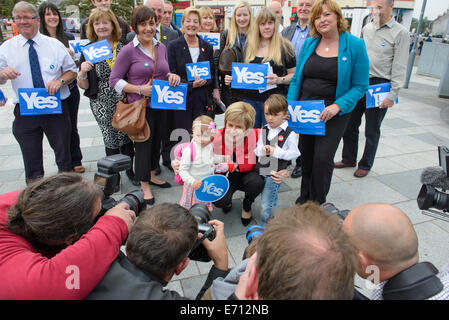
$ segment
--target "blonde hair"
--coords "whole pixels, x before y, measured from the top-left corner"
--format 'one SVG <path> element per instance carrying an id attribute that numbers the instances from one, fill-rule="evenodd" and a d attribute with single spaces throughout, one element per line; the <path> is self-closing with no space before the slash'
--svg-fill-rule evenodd
<path id="1" fill-rule="evenodd" d="M 213 10 L 209 7 L 201 7 L 199 8 L 199 12 L 201 16 L 201 17 L 206 16 L 211 16 L 213 20 L 213 27 L 211 31 L 211 32 L 217 30 L 217 24 L 216 26 L 215 16 Z"/>
<path id="2" fill-rule="evenodd" d="M 110 10 L 105 11 L 98 9 L 93 9 L 89 17 L 86 34 L 89 41 L 94 42 L 98 41 L 98 37 L 95 32 L 93 24 L 100 19 L 105 19 L 110 21 L 113 27 L 111 37 L 114 42 L 121 40 L 121 29 L 115 16 Z"/>
<path id="3" fill-rule="evenodd" d="M 230 41 L 230 47 L 233 47 L 236 42 L 240 42 L 240 40 L 237 23 L 236 20 L 236 11 L 240 8 L 245 7 L 248 9 L 250 18 L 249 21 L 248 30 L 250 29 L 253 24 L 253 18 L 251 6 L 247 2 L 243 1 L 242 1 L 238 3 L 237 3 L 234 8 L 231 21 L 231 26 L 228 32 L 230 32 L 228 34 Z"/>
<path id="4" fill-rule="evenodd" d="M 329 10 L 337 15 L 337 26 L 339 34 L 346 32 L 348 28 L 348 24 L 347 20 L 343 18 L 342 10 L 338 3 L 333 0 L 318 0 L 313 4 L 309 18 L 308 24 L 310 28 L 310 35 L 315 38 L 319 37 L 320 34 L 315 26 L 315 21 L 316 17 L 322 14 L 323 9 L 323 5 L 327 6 Z"/>
<path id="5" fill-rule="evenodd" d="M 265 7 L 260 9 L 254 22 L 251 26 L 247 39 L 245 47 L 245 56 L 244 60 L 247 64 L 254 59 L 258 50 L 261 39 L 260 30 L 260 24 L 264 22 L 273 21 L 274 25 L 274 32 L 269 45 L 267 54 L 264 58 L 262 62 L 272 61 L 277 65 L 281 65 L 283 60 L 283 56 L 287 55 L 293 57 L 294 55 L 294 50 L 291 42 L 281 36 L 278 30 L 279 26 L 275 12 L 271 8 Z"/>
<path id="6" fill-rule="evenodd" d="M 202 20 L 200 12 L 197 8 L 193 7 L 189 7 L 184 10 L 181 22 L 181 24 L 184 24 L 185 19 L 192 13 L 197 15 L 199 19 L 199 23 L 201 27 L 201 24 Z"/>
<path id="7" fill-rule="evenodd" d="M 215 124 L 213 120 L 213 119 L 206 115 L 202 115 L 194 119 L 193 123 L 192 124 L 192 129 L 195 127 L 200 127 L 201 129 L 201 133 L 203 134 L 207 131 L 211 132 L 209 125 L 212 123 L 214 124 L 214 128 L 215 128 Z"/>
<path id="8" fill-rule="evenodd" d="M 239 101 L 232 104 L 226 109 L 225 114 L 225 127 L 228 121 L 232 121 L 242 123 L 245 125 L 245 130 L 253 128 L 255 121 L 256 112 L 254 108 L 248 103 L 241 101 Z"/>

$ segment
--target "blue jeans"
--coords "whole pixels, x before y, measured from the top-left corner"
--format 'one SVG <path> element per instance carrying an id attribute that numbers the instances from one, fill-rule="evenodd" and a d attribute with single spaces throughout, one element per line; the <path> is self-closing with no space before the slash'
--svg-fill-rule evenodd
<path id="1" fill-rule="evenodd" d="M 263 109 L 264 102 L 262 101 L 256 101 L 247 99 L 243 99 L 243 101 L 248 103 L 252 105 L 256 112 L 256 114 L 254 128 L 261 128 L 266 124 L 266 120 L 264 114 L 264 107 Z"/>
<path id="2" fill-rule="evenodd" d="M 268 177 L 264 177 L 265 185 L 261 195 L 261 218 L 262 220 L 261 223 L 263 227 L 267 221 L 271 216 L 272 209 L 277 205 L 278 197 L 278 192 L 280 184 L 275 183 L 271 177 L 267 176 Z"/>

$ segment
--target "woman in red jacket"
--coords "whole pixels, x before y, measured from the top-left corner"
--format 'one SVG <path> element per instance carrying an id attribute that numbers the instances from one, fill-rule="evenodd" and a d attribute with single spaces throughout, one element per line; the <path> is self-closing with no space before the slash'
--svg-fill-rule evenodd
<path id="1" fill-rule="evenodd" d="M 264 179 L 254 170 L 257 162 L 255 152 L 259 135 L 259 129 L 253 129 L 256 113 L 254 109 L 250 104 L 243 102 L 235 102 L 226 109 L 225 116 L 225 127 L 219 130 L 214 139 L 214 153 L 218 155 L 223 155 L 225 160 L 228 164 L 229 171 L 228 178 L 230 185 L 229 190 L 223 198 L 213 204 L 222 209 L 226 213 L 230 211 L 232 207 L 232 197 L 236 190 L 244 191 L 245 196 L 243 200 L 243 204 L 241 220 L 243 225 L 246 226 L 250 223 L 252 217 L 251 212 L 251 206 L 255 199 L 262 191 L 264 187 Z"/>
<path id="2" fill-rule="evenodd" d="M 58 175 L 39 180 L 22 191 L 11 192 L 0 196 L 0 300 L 21 299 L 83 299 L 97 286 L 118 254 L 121 246 L 133 224 L 135 215 L 126 203 L 120 203 L 96 221 L 97 216 L 101 208 L 101 194 L 95 186 L 75 173 L 63 173 Z"/>

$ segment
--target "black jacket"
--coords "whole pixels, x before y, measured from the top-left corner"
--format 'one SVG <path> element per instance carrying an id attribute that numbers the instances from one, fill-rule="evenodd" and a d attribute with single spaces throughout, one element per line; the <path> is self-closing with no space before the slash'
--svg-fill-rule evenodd
<path id="1" fill-rule="evenodd" d="M 130 262 L 123 252 L 120 252 L 117 258 L 111 265 L 108 271 L 104 277 L 94 290 L 85 298 L 88 300 L 187 300 L 187 298 L 180 296 L 177 291 L 165 290 L 162 289 L 168 284 L 152 274 L 139 269 Z M 223 271 L 212 266 L 207 279 L 203 287 L 200 291 L 196 299 L 200 299 L 209 286 L 212 284 L 213 280 L 219 277 L 226 277 L 229 271 Z"/>

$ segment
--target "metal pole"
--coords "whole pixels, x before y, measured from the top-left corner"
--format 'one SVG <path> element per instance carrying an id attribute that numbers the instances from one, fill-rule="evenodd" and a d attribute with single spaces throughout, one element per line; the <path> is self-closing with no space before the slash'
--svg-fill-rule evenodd
<path id="1" fill-rule="evenodd" d="M 414 40 L 412 49 L 410 53 L 407 69 L 405 82 L 404 84 L 404 88 L 408 88 L 415 59 L 416 53 L 416 49 L 419 37 L 419 33 L 421 28 L 427 0 L 423 0 L 418 26 L 415 35 L 416 35 Z"/>

